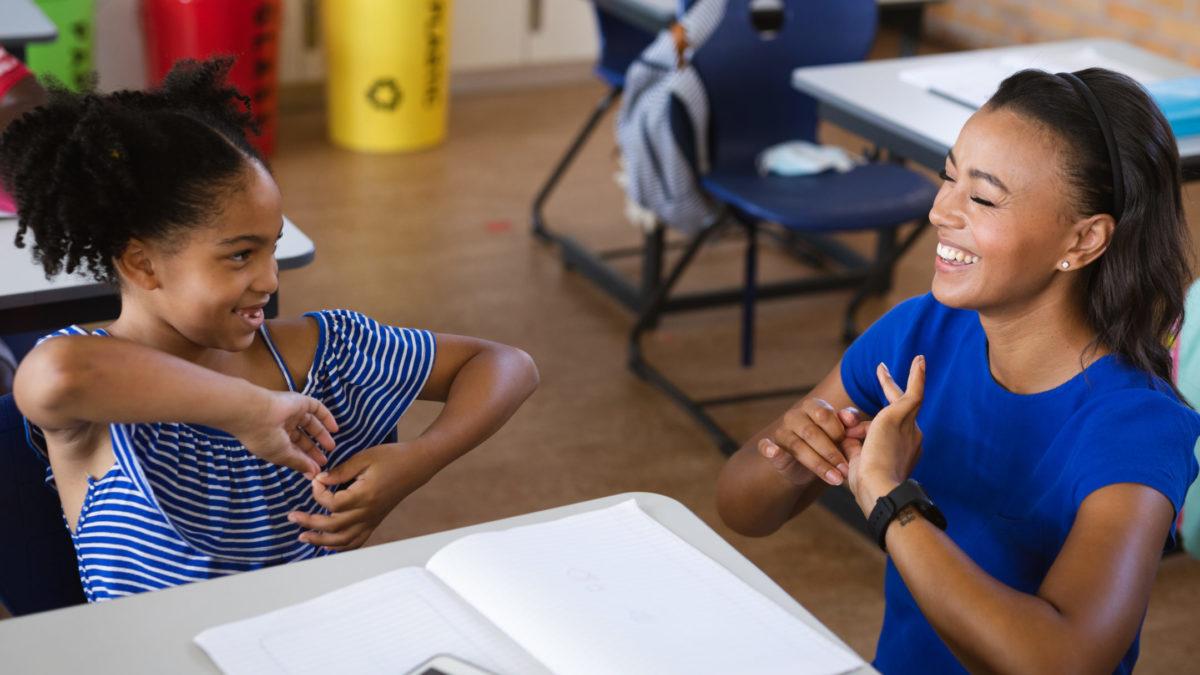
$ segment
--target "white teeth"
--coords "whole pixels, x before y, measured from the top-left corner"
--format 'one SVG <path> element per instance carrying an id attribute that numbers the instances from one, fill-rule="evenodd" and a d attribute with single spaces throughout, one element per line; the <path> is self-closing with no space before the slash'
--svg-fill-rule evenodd
<path id="1" fill-rule="evenodd" d="M 941 243 L 937 243 L 937 255 L 945 261 L 967 265 L 973 264 L 979 260 L 979 256 L 968 254 L 962 251 Z"/>

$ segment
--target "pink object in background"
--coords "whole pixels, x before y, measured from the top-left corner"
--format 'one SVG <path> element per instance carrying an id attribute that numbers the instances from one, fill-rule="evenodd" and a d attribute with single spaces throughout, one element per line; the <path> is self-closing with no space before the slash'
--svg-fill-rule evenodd
<path id="1" fill-rule="evenodd" d="M 30 72 L 22 62 L 0 47 L 0 101 L 3 101 L 9 90 L 14 87 L 25 78 L 31 76 Z M 0 185 L 0 215 L 16 213 L 16 206 L 12 199 Z"/>

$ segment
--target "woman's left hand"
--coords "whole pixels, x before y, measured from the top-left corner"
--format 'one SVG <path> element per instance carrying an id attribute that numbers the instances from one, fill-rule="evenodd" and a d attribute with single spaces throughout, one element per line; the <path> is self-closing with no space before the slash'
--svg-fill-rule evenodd
<path id="1" fill-rule="evenodd" d="M 423 451 L 409 444 L 388 444 L 365 449 L 332 469 L 317 475 L 312 484 L 313 497 L 330 515 L 312 514 L 295 511 L 289 514 L 289 520 L 308 530 L 300 535 L 300 541 L 338 551 L 354 549 L 363 545 L 382 520 L 406 497 L 429 480 L 433 475 Z M 335 493 L 329 487 L 346 483 L 351 484 Z"/>
<path id="2" fill-rule="evenodd" d="M 864 442 L 848 437 L 843 447 L 849 462 L 848 484 L 864 514 L 869 515 L 879 497 L 886 495 L 910 475 L 922 451 L 922 435 L 916 420 L 922 401 L 925 381 L 925 357 L 919 355 L 912 361 L 906 390 L 901 390 L 884 364 L 878 365 L 877 376 L 889 402 L 870 423 Z"/>

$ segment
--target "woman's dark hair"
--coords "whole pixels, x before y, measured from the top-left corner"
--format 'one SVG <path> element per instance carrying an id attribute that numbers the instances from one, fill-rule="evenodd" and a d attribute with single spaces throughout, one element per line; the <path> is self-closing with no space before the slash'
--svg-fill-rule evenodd
<path id="1" fill-rule="evenodd" d="M 34 255 L 49 276 L 82 268 L 101 281 L 117 282 L 113 261 L 133 238 L 163 241 L 219 212 L 222 195 L 240 185 L 248 160 L 259 156 L 246 140 L 245 129 L 254 129 L 249 100 L 226 82 L 232 58 L 222 58 L 204 62 L 182 61 L 171 70 L 161 87 L 147 91 L 121 91 L 110 94 L 74 93 L 52 86 L 49 102 L 14 121 L 0 138 L 0 179 L 17 203 L 19 222 L 16 245 L 23 246 L 26 233 L 32 231 Z"/>
<path id="2" fill-rule="evenodd" d="M 1148 94 L 1131 78 L 1109 70 L 1092 68 L 1074 73 L 1093 92 L 1109 122 L 1116 143 L 1121 169 L 1124 205 L 1107 251 L 1083 271 L 1087 320 L 1098 335 L 1097 342 L 1144 371 L 1171 382 L 1171 358 L 1166 344 L 1182 319 L 1187 284 L 1191 281 L 1189 236 L 1182 204 L 1180 163 L 1176 141 L 1168 123 Z M 1026 70 L 1007 77 L 985 107 L 991 110 L 1008 109 L 1054 132 L 1063 142 L 1065 153 L 1063 172 L 1071 189 L 1072 208 L 1080 216 L 1114 212 L 1113 168 L 1101 125 L 1087 101 L 1066 78 L 1036 70 Z"/>

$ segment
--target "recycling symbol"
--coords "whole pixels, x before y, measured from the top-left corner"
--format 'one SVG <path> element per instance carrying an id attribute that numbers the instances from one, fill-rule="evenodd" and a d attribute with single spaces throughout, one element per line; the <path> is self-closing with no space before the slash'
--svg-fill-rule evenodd
<path id="1" fill-rule="evenodd" d="M 392 111 L 398 107 L 402 100 L 402 91 L 394 78 L 379 78 L 368 89 L 366 96 L 369 103 L 375 108 Z"/>

